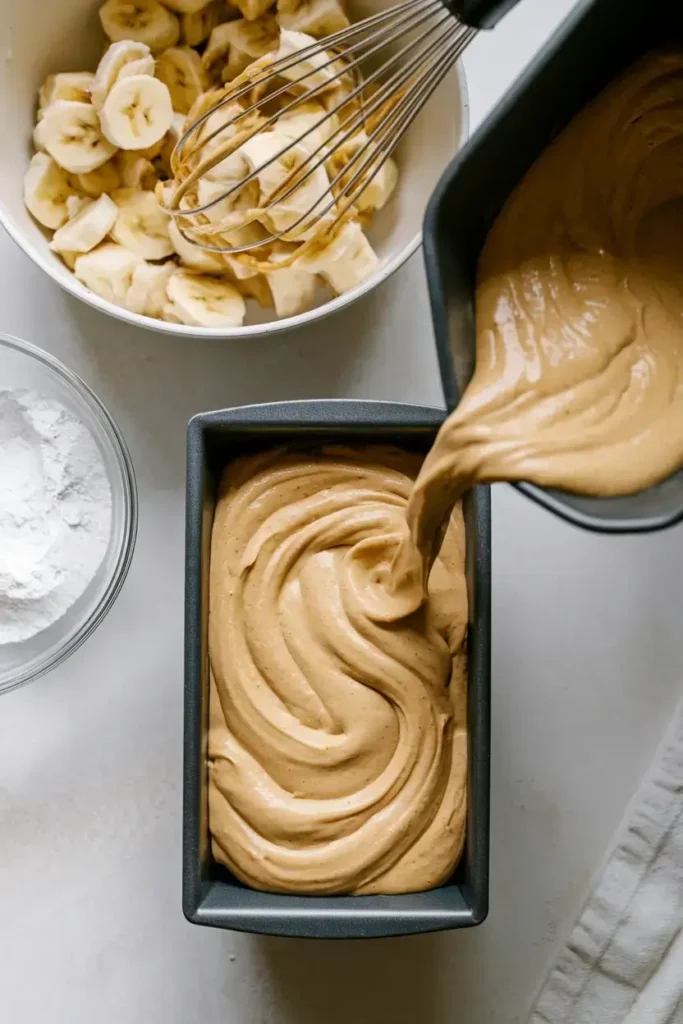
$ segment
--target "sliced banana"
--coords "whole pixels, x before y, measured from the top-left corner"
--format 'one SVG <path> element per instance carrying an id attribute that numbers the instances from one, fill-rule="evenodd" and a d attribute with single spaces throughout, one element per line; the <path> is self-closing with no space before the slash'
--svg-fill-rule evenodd
<path id="1" fill-rule="evenodd" d="M 120 177 L 120 185 L 125 188 L 131 188 L 137 190 L 154 191 L 158 180 L 158 175 L 154 166 L 151 161 L 134 151 L 121 150 L 115 158 Z"/>
<path id="2" fill-rule="evenodd" d="M 118 305 L 125 305 L 126 296 L 131 286 L 134 272 L 140 261 L 132 252 L 123 246 L 112 243 L 105 243 L 90 252 L 79 256 L 75 262 L 74 271 L 77 278 L 87 287 L 96 294 L 108 301 Z"/>
<path id="3" fill-rule="evenodd" d="M 178 270 L 170 278 L 167 285 L 167 291 L 172 313 L 187 325 L 201 327 L 237 327 L 242 325 L 246 311 L 244 300 L 237 288 L 225 279 L 196 274 L 190 271 Z"/>
<path id="4" fill-rule="evenodd" d="M 323 38 L 348 27 L 350 23 L 345 11 L 339 0 L 305 0 L 292 12 L 278 11 L 276 17 L 282 28 L 310 34 L 316 38 Z"/>
<path id="5" fill-rule="evenodd" d="M 156 0 L 106 0 L 99 12 L 101 23 L 105 33 L 112 42 L 131 40 L 147 44 L 153 53 L 158 53 L 167 48 L 176 44 L 180 35 L 180 26 L 177 16 Z"/>
<path id="6" fill-rule="evenodd" d="M 322 50 L 300 59 L 280 71 L 281 77 L 294 82 L 301 81 L 301 87 L 306 89 L 334 87 L 335 78 L 343 69 L 339 62 L 331 62 L 332 54 Z M 299 52 L 317 43 L 317 41 L 312 35 L 283 28 L 280 34 L 278 49 L 274 57 L 275 61 L 296 56 Z"/>
<path id="7" fill-rule="evenodd" d="M 225 198 L 219 198 L 227 193 L 236 182 L 227 179 L 218 181 L 207 179 L 201 179 L 198 183 L 198 201 L 201 206 L 209 203 L 216 199 L 221 200 L 206 210 L 204 214 L 210 222 L 220 226 L 221 230 L 225 231 L 238 228 L 254 220 L 258 212 L 256 208 L 258 201 L 258 184 L 253 182 L 241 189 L 236 190 Z"/>
<path id="8" fill-rule="evenodd" d="M 131 284 L 126 295 L 125 304 L 127 308 L 134 312 L 154 318 L 160 318 L 168 301 L 167 290 L 168 280 L 177 269 L 177 265 L 172 261 L 159 265 L 140 263 L 134 269 Z"/>
<path id="9" fill-rule="evenodd" d="M 243 71 L 254 60 L 277 48 L 279 32 L 278 26 L 273 16 L 264 16 L 252 22 L 242 18 L 217 26 L 211 34 L 207 48 L 202 58 L 204 68 L 210 78 L 230 81 Z"/>
<path id="10" fill-rule="evenodd" d="M 271 292 L 276 313 L 278 317 L 286 317 L 293 316 L 311 309 L 315 301 L 315 295 L 319 280 L 317 276 L 294 266 L 288 266 L 265 274 Z M 279 257 L 286 258 L 291 254 L 291 248 L 279 242 L 270 256 L 271 261 L 277 262 Z"/>
<path id="11" fill-rule="evenodd" d="M 268 237 L 268 232 L 258 223 L 252 222 L 227 232 L 224 236 L 226 244 L 235 247 L 257 243 Z M 239 255 L 232 255 L 227 253 L 222 255 L 227 265 L 237 280 L 239 286 L 245 280 L 261 276 L 259 271 L 255 270 L 240 259 Z"/>
<path id="12" fill-rule="evenodd" d="M 50 229 L 57 229 L 66 222 L 69 216 L 67 201 L 76 194 L 69 182 L 68 174 L 46 153 L 35 153 L 24 176 L 23 191 L 24 202 L 28 210 L 39 223 Z"/>
<path id="13" fill-rule="evenodd" d="M 69 72 L 49 75 L 39 91 L 38 106 L 38 117 L 41 118 L 46 108 L 53 102 L 57 100 L 71 100 L 86 103 L 90 102 L 90 89 L 95 76 L 90 72 Z"/>
<path id="14" fill-rule="evenodd" d="M 354 288 L 372 274 L 379 261 L 357 221 L 347 221 L 338 229 L 330 242 L 323 247 L 319 247 L 313 252 L 299 258 L 293 264 L 294 268 L 304 269 L 312 273 L 319 273 L 330 285 L 337 294 L 342 294 Z"/>
<path id="15" fill-rule="evenodd" d="M 174 112 L 171 126 L 162 141 L 159 153 L 152 158 L 160 177 L 172 178 L 172 174 L 171 161 L 172 155 L 185 130 L 185 115 Z"/>
<path id="16" fill-rule="evenodd" d="M 71 252 L 86 253 L 93 249 L 105 239 L 113 227 L 118 215 L 118 207 L 107 195 L 102 195 L 96 200 L 87 200 L 85 205 L 71 216 L 68 222 L 57 230 L 50 244 L 50 248 L 58 252 Z"/>
<path id="17" fill-rule="evenodd" d="M 268 282 L 263 274 L 257 274 L 246 279 L 237 281 L 236 286 L 244 297 L 255 299 L 263 308 L 268 309 L 273 307 L 273 300 Z"/>
<path id="18" fill-rule="evenodd" d="M 90 204 L 91 200 L 86 197 L 77 195 L 67 197 L 66 204 L 68 215 L 68 220 L 72 220 L 80 211 L 86 208 Z"/>
<path id="19" fill-rule="evenodd" d="M 323 106 L 313 101 L 298 105 L 289 113 L 283 114 L 277 121 L 277 132 L 306 147 L 310 153 L 315 153 L 319 156 L 324 156 L 324 151 L 320 148 L 335 135 L 338 129 L 338 121 L 335 115 L 328 114 Z"/>
<path id="20" fill-rule="evenodd" d="M 219 274 L 226 268 L 218 255 L 191 243 L 184 237 L 176 221 L 172 217 L 169 224 L 169 235 L 176 253 L 183 264 L 192 269 L 211 274 Z"/>
<path id="21" fill-rule="evenodd" d="M 117 166 L 119 153 L 99 167 L 92 171 L 76 175 L 75 179 L 78 189 L 90 198 L 97 198 L 104 193 L 110 193 L 121 186 L 120 176 Z"/>
<path id="22" fill-rule="evenodd" d="M 196 14 L 205 8 L 210 0 L 163 0 L 164 5 L 174 11 L 180 14 Z"/>
<path id="23" fill-rule="evenodd" d="M 398 170 L 396 164 L 391 158 L 387 158 L 368 184 L 354 201 L 357 208 L 362 211 L 369 210 L 379 210 L 384 207 L 395 189 L 398 179 Z"/>
<path id="24" fill-rule="evenodd" d="M 173 110 L 186 115 L 197 99 L 206 89 L 208 84 L 199 54 L 188 46 L 169 48 L 159 56 L 156 68 L 156 75 L 168 88 L 171 98 Z"/>
<path id="25" fill-rule="evenodd" d="M 76 260 L 83 254 L 71 252 L 60 252 L 59 255 L 61 259 L 69 269 L 73 272 L 75 268 Z"/>
<path id="26" fill-rule="evenodd" d="M 165 84 L 157 79 L 146 75 L 135 75 L 121 78 L 114 84 L 100 112 L 100 117 L 103 133 L 114 146 L 129 150 L 139 150 L 153 145 L 164 137 L 173 120 L 173 109 L 169 92 Z"/>
<path id="27" fill-rule="evenodd" d="M 175 251 L 169 233 L 169 217 L 160 209 L 155 193 L 151 191 L 140 191 L 133 189 L 118 189 L 111 196 L 118 208 L 118 215 L 111 232 L 112 238 L 135 254 L 138 258 L 146 260 L 161 260 Z"/>
<path id="28" fill-rule="evenodd" d="M 48 152 L 59 165 L 71 173 L 84 173 L 95 169 L 107 161 L 115 151 L 115 147 L 101 132 L 99 119 L 96 110 L 88 103 L 65 100 L 56 100 L 45 110 L 42 120 L 36 125 L 34 136 L 37 146 Z"/>
<path id="29" fill-rule="evenodd" d="M 115 83 L 124 70 L 131 73 L 154 75 L 155 62 L 149 47 L 146 43 L 126 39 L 111 44 L 100 61 L 95 74 L 90 91 L 93 105 L 100 110 Z"/>
<path id="30" fill-rule="evenodd" d="M 232 43 L 228 23 L 220 23 L 211 30 L 209 39 L 201 59 L 203 68 L 207 77 L 213 81 L 220 81 L 222 70 L 227 60 Z"/>
<path id="31" fill-rule="evenodd" d="M 266 207 L 260 218 L 273 232 L 282 233 L 285 240 L 298 241 L 308 240 L 320 230 L 321 225 L 327 224 L 332 225 L 336 216 L 336 209 L 333 204 L 329 210 L 325 209 L 332 201 L 329 178 L 324 165 L 313 168 L 319 158 L 313 158 L 308 164 L 304 164 L 310 154 L 305 146 L 286 140 L 287 150 L 279 160 L 259 173 L 259 180 L 262 184 L 260 207 Z M 301 166 L 302 181 L 291 194 L 286 195 L 295 179 L 289 180 L 291 171 Z M 274 196 L 275 188 L 280 188 L 280 197 Z"/>
<path id="32" fill-rule="evenodd" d="M 265 14 L 272 7 L 272 0 L 233 0 L 234 4 L 240 11 L 245 19 L 252 21 Z"/>
<path id="33" fill-rule="evenodd" d="M 185 44 L 194 47 L 199 46 L 207 40 L 215 27 L 222 22 L 230 19 L 230 14 L 223 0 L 214 0 L 198 12 L 181 15 L 181 38 Z M 237 17 L 239 13 L 235 8 L 232 17 Z"/>

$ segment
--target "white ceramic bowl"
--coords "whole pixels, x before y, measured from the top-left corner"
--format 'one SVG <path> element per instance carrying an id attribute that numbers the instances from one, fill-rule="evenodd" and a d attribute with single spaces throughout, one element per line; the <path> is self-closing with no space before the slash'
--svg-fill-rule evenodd
<path id="1" fill-rule="evenodd" d="M 240 328 L 198 328 L 172 324 L 135 314 L 99 298 L 84 287 L 49 248 L 47 236 L 27 212 L 22 201 L 22 179 L 31 155 L 31 136 L 34 124 L 37 91 L 48 74 L 58 71 L 94 70 L 105 42 L 97 14 L 100 3 L 96 0 L 3 0 L 0 4 L 0 123 L 6 125 L 0 171 L 0 221 L 28 256 L 68 292 L 110 315 L 138 325 L 177 335 L 232 338 L 267 334 L 307 324 L 344 307 L 375 287 L 397 269 L 420 245 L 423 214 L 430 195 L 440 175 L 466 137 L 468 125 L 466 86 L 461 66 L 454 68 L 446 77 L 408 131 L 397 152 L 400 175 L 397 191 L 385 210 L 377 215 L 368 234 L 380 258 L 378 269 L 356 289 L 297 316 L 278 321 L 251 301 L 246 325 Z M 348 0 L 353 21 L 393 4 L 397 0 Z"/>

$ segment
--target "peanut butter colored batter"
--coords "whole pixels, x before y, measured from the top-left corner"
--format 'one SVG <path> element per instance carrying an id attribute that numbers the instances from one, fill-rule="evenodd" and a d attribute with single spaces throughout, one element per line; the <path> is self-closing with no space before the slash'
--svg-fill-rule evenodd
<path id="1" fill-rule="evenodd" d="M 407 509 L 410 532 L 394 558 L 392 587 L 407 608 L 420 602 L 423 577 L 438 546 L 441 526 L 453 502 L 475 482 L 524 480 L 594 496 L 615 496 L 637 492 L 669 476 L 683 465 L 683 51 L 651 53 L 618 78 L 568 125 L 528 172 L 493 225 L 479 263 L 476 302 L 477 349 L 475 374 L 456 411 L 445 423 L 421 471 Z"/>
<path id="2" fill-rule="evenodd" d="M 437 886 L 450 873 L 463 843 L 465 765 L 463 641 L 466 617 L 459 496 L 476 482 L 525 480 L 597 496 L 631 494 L 667 477 L 683 465 L 683 53 L 651 53 L 617 80 L 565 129 L 527 174 L 490 231 L 477 274 L 477 368 L 457 410 L 445 423 L 411 490 L 417 466 L 404 455 L 384 452 L 308 456 L 274 453 L 229 468 L 216 514 L 212 548 L 210 650 L 213 673 L 210 742 L 210 821 L 215 856 L 256 888 L 308 892 L 401 892 Z"/>
<path id="3" fill-rule="evenodd" d="M 448 877 L 459 857 L 464 837 L 466 762 L 465 705 L 467 599 L 464 576 L 464 527 L 458 507 L 429 580 L 429 595 L 417 613 L 399 622 L 384 622 L 384 590 L 366 575 L 365 548 L 372 550 L 376 538 L 405 533 L 405 509 L 420 459 L 394 449 L 327 450 L 316 454 L 276 451 L 239 460 L 227 468 L 220 491 L 212 537 L 209 640 L 212 675 L 209 741 L 209 812 L 214 856 L 244 882 L 258 889 L 315 893 L 401 893 L 434 887 Z"/>

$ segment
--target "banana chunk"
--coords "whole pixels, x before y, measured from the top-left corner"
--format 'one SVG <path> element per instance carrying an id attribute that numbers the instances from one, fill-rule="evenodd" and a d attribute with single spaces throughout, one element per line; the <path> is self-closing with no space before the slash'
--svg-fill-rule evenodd
<path id="1" fill-rule="evenodd" d="M 38 105 L 38 117 L 41 118 L 46 108 L 53 102 L 57 100 L 69 100 L 87 103 L 90 102 L 90 89 L 95 76 L 90 72 L 70 72 L 50 75 L 39 90 Z"/>
<path id="2" fill-rule="evenodd" d="M 212 32 L 206 49 L 202 57 L 202 63 L 207 74 L 212 80 L 230 81 L 247 68 L 252 61 L 277 48 L 279 32 L 278 25 L 273 17 L 267 16 L 251 22 L 244 18 L 218 25 Z"/>
<path id="3" fill-rule="evenodd" d="M 214 0 L 197 12 L 182 14 L 181 19 L 181 36 L 184 43 L 192 47 L 197 47 L 207 40 L 215 27 L 223 21 L 228 19 L 228 13 L 223 0 Z"/>
<path id="4" fill-rule="evenodd" d="M 391 158 L 387 158 L 368 184 L 356 199 L 355 204 L 359 210 L 381 210 L 386 204 L 395 189 L 398 179 L 398 170 L 396 164 Z"/>
<path id="5" fill-rule="evenodd" d="M 164 5 L 174 11 L 180 14 L 194 14 L 199 12 L 205 8 L 210 0 L 163 0 Z"/>
<path id="6" fill-rule="evenodd" d="M 155 189 L 158 179 L 158 174 L 152 162 L 135 151 L 121 150 L 115 158 L 120 177 L 120 186 L 124 188 L 131 188 L 136 190 L 151 191 Z"/>
<path id="7" fill-rule="evenodd" d="M 338 118 L 334 115 L 328 114 L 322 104 L 313 101 L 309 101 L 296 106 L 291 112 L 283 114 L 277 121 L 277 132 L 306 147 L 310 153 L 316 153 L 318 157 L 326 154 L 322 147 L 334 137 L 339 129 Z"/>
<path id="8" fill-rule="evenodd" d="M 225 266 L 219 256 L 192 243 L 185 238 L 175 220 L 171 218 L 169 225 L 169 235 L 176 253 L 183 264 L 191 269 L 210 274 L 219 274 L 225 271 Z"/>
<path id="9" fill-rule="evenodd" d="M 173 47 L 163 52 L 157 60 L 156 77 L 167 86 L 171 98 L 173 110 L 182 114 L 187 114 L 197 99 L 205 90 L 208 84 L 199 54 L 189 47 Z"/>
<path id="10" fill-rule="evenodd" d="M 293 316 L 311 309 L 315 302 L 315 295 L 319 280 L 317 276 L 294 266 L 288 266 L 265 274 L 271 292 L 276 313 L 278 317 L 286 317 Z M 271 254 L 271 261 L 277 262 L 279 257 L 286 258 L 291 249 L 280 242 Z"/>
<path id="11" fill-rule="evenodd" d="M 148 148 L 163 139 L 173 122 L 173 109 L 168 88 L 164 83 L 153 77 L 144 75 L 134 75 L 120 78 L 114 85 L 107 97 L 100 113 L 102 132 L 113 145 L 122 149 L 136 150 Z"/>
<path id="12" fill-rule="evenodd" d="M 161 318 L 164 308 L 168 301 L 167 290 L 168 280 L 177 269 L 177 265 L 173 261 L 160 265 L 156 265 L 145 263 L 139 263 L 134 270 L 131 284 L 126 294 L 125 304 L 128 309 L 139 314 L 155 318 Z"/>
<path id="13" fill-rule="evenodd" d="M 104 193 L 109 194 L 122 185 L 117 165 L 120 154 L 117 154 L 99 167 L 92 171 L 76 175 L 75 182 L 78 190 L 94 200 Z"/>
<path id="14" fill-rule="evenodd" d="M 158 53 L 176 44 L 180 35 L 180 25 L 178 17 L 156 0 L 106 0 L 99 12 L 100 20 L 105 33 L 112 42 L 131 40 L 147 44 L 153 53 Z"/>
<path id="15" fill-rule="evenodd" d="M 324 164 L 312 169 L 318 160 L 314 157 L 303 167 L 311 152 L 303 145 L 294 143 L 283 133 L 277 131 L 258 133 L 245 141 L 236 153 L 243 156 L 251 173 L 255 173 L 260 189 L 258 204 L 262 211 L 259 218 L 273 233 L 291 232 L 284 236 L 287 240 L 307 240 L 318 230 L 320 217 L 332 224 L 334 218 L 334 207 L 326 213 L 322 212 L 333 199 L 329 189 L 329 180 Z M 291 173 L 301 166 L 303 175 L 309 175 L 287 195 L 296 180 Z"/>
<path id="16" fill-rule="evenodd" d="M 272 7 L 272 0 L 233 0 L 234 5 L 238 8 L 245 19 L 252 21 L 265 14 Z"/>
<path id="17" fill-rule="evenodd" d="M 305 0 L 292 12 L 278 11 L 276 16 L 281 28 L 309 34 L 317 38 L 322 38 L 349 27 L 350 22 L 339 0 Z"/>
<path id="18" fill-rule="evenodd" d="M 358 223 L 354 221 L 347 221 L 336 233 L 330 242 L 323 248 L 318 248 L 313 252 L 294 261 L 294 266 L 322 276 L 337 294 L 343 294 L 358 285 L 374 272 L 379 261 Z"/>
<path id="19" fill-rule="evenodd" d="M 335 87 L 335 77 L 343 68 L 338 62 L 331 62 L 333 55 L 324 50 L 321 50 L 301 59 L 280 71 L 281 76 L 290 81 L 301 83 L 303 89 Z M 275 61 L 292 57 L 309 46 L 316 45 L 317 41 L 312 35 L 283 28 L 280 34 L 279 47 L 274 57 Z"/>
<path id="20" fill-rule="evenodd" d="M 24 177 L 23 190 L 24 203 L 31 214 L 43 226 L 52 229 L 57 229 L 68 220 L 69 214 L 67 203 L 68 199 L 76 194 L 69 181 L 68 174 L 46 153 L 36 153 L 32 158 Z"/>
<path id="21" fill-rule="evenodd" d="M 174 249 L 169 233 L 169 216 L 161 210 L 154 192 L 131 189 L 120 189 L 112 193 L 111 197 L 118 208 L 117 219 L 111 231 L 112 238 L 133 253 L 141 260 L 160 260 L 174 253 Z"/>
<path id="22" fill-rule="evenodd" d="M 56 232 L 49 247 L 56 252 L 65 252 L 86 253 L 93 249 L 105 239 L 113 227 L 118 215 L 118 207 L 108 196 L 103 194 L 96 200 L 86 200 L 84 205 L 60 228 Z"/>
<path id="23" fill-rule="evenodd" d="M 178 270 L 170 278 L 166 287 L 169 301 L 163 315 L 173 315 L 182 323 L 190 326 L 203 327 L 236 327 L 242 325 L 246 311 L 244 299 L 238 290 L 225 279 L 196 274 L 190 271 Z"/>
<path id="24" fill-rule="evenodd" d="M 75 261 L 74 272 L 79 281 L 100 297 L 117 305 L 124 306 L 128 292 L 131 286 L 134 272 L 140 261 L 132 252 L 122 246 L 112 243 L 105 243 L 90 252 L 79 256 Z"/>
<path id="25" fill-rule="evenodd" d="M 113 86 L 122 74 L 137 74 L 154 75 L 155 63 L 154 58 L 148 45 L 144 43 L 131 40 L 123 40 L 109 45 L 96 70 L 90 91 L 93 104 L 97 110 L 101 109 Z"/>
<path id="26" fill-rule="evenodd" d="M 160 178 L 172 178 L 171 158 L 176 147 L 184 133 L 186 120 L 185 115 L 174 112 L 170 128 L 162 140 L 159 152 L 156 156 L 152 157 L 153 162 Z"/>
<path id="27" fill-rule="evenodd" d="M 115 153 L 115 147 L 102 133 L 97 112 L 89 103 L 66 100 L 55 100 L 45 111 L 43 117 L 36 126 L 34 133 L 36 145 L 50 154 L 59 165 L 71 173 L 82 173 L 91 171 L 105 163 Z"/>

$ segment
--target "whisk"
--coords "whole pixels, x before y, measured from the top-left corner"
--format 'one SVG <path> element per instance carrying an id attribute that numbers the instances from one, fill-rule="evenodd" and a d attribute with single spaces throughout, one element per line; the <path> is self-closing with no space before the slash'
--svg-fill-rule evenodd
<path id="1" fill-rule="evenodd" d="M 222 98 L 199 112 L 176 146 L 172 161 L 175 179 L 172 195 L 166 192 L 164 208 L 174 217 L 186 240 L 209 251 L 238 255 L 286 240 L 314 237 L 320 228 L 328 234 L 346 216 L 376 176 L 422 107 L 480 29 L 493 27 L 518 0 L 405 0 L 398 4 L 293 52 L 269 54 L 259 59 L 225 88 Z M 308 186 L 310 202 L 297 219 L 267 236 L 231 245 L 206 215 L 221 203 L 233 208 L 239 197 L 277 161 L 292 169 L 269 195 L 260 213 L 267 214 L 294 195 L 307 196 L 303 186 Z M 287 139 L 246 175 L 230 180 L 205 203 L 189 202 L 188 192 L 241 144 L 261 133 L 270 132 L 298 113 L 308 113 L 299 132 L 290 132 Z M 319 170 L 337 155 L 345 155 L 338 170 L 319 187 Z M 310 118 L 311 103 L 327 105 L 319 118 Z M 267 112 L 282 98 L 285 104 L 271 114 L 261 115 L 265 101 Z M 348 152 L 350 143 L 362 130 L 361 143 Z M 184 166 L 184 176 L 177 173 Z"/>

